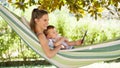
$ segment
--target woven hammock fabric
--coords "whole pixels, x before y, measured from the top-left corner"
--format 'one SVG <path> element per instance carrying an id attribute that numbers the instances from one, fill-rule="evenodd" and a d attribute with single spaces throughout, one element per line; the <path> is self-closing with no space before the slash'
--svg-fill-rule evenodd
<path id="1" fill-rule="evenodd" d="M 0 5 L 0 15 L 11 27 L 23 40 L 26 44 L 38 54 L 47 60 L 54 65 L 61 68 L 76 68 L 90 64 L 97 62 L 105 61 L 120 58 L 120 38 L 109 42 L 106 42 L 94 45 L 86 46 L 82 47 L 69 50 L 61 50 L 57 53 L 55 57 L 51 58 L 52 59 L 47 58 L 42 49 L 38 39 L 35 34 L 31 31 L 31 29 L 27 27 L 24 23 L 26 22 L 24 20 L 24 22 L 13 13 L 9 11 L 9 10 L 4 7 Z"/>

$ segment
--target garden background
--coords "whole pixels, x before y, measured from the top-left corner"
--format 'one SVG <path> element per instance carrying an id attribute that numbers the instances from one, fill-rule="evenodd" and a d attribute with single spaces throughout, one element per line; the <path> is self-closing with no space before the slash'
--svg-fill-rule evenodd
<path id="1" fill-rule="evenodd" d="M 74 1 L 72 0 L 70 1 L 66 0 L 62 0 L 58 1 L 52 0 L 56 3 L 52 3 L 55 4 L 52 6 L 50 7 L 51 4 L 47 4 L 45 7 L 47 0 L 43 1 L 41 0 L 41 6 L 39 4 L 38 5 L 36 0 L 28 0 L 28 2 L 24 0 L 15 0 L 17 1 L 9 0 L 0 0 L 0 4 L 3 5 L 11 11 L 21 17 L 23 16 L 29 21 L 31 17 L 32 8 L 33 9 L 38 7 L 42 9 L 43 8 L 47 10 L 49 11 L 49 23 L 50 25 L 54 25 L 57 29 L 60 35 L 67 37 L 68 39 L 72 41 L 75 40 L 82 39 L 83 36 L 86 30 L 88 31 L 83 44 L 81 45 L 83 46 L 87 46 L 95 44 L 97 44 L 109 41 L 120 38 L 120 14 L 119 10 L 120 6 L 119 0 L 118 0 L 115 2 L 112 0 L 114 4 L 110 3 L 107 8 L 110 8 L 110 10 L 108 10 L 100 5 L 99 7 L 99 1 L 96 0 L 87 0 L 92 2 L 90 3 L 93 4 L 94 6 L 87 10 L 86 12 L 86 6 L 82 6 L 83 8 L 81 9 L 73 7 L 74 5 Z M 34 65 L 39 64 L 51 65 L 50 63 L 46 61 L 29 48 L 11 28 L 1 16 L 0 19 L 0 65 L 2 66 L 6 66 L 6 64 L 2 62 L 9 62 L 11 63 L 11 61 L 24 61 L 25 63 L 23 64 L 19 63 L 18 66 L 21 65 L 27 65 L 26 61 L 39 61 L 38 63 L 36 62 L 30 63 L 30 64 Z M 75 5 L 80 5 L 83 3 L 82 0 L 78 1 Z M 111 62 L 113 61 L 117 62 L 120 60 L 118 59 L 116 60 L 112 60 L 107 62 Z M 96 11 L 94 10 L 96 9 L 91 9 L 95 6 L 97 6 Z M 119 8 L 117 10 L 113 8 L 115 7 Z M 13 63 L 13 67 L 15 64 L 17 63 Z M 100 0 L 100 1 L 104 1 L 105 0 Z M 43 7 L 42 6 L 43 4 L 45 6 Z M 11 65 L 11 64 L 8 64 L 8 66 Z M 60 5 L 60 3 L 64 3 L 62 4 Z M 118 6 L 114 6 L 118 4 Z M 76 47 L 80 47 L 82 46 L 78 46 Z M 109 3 L 110 0 L 108 0 Z M 88 1 L 84 2 L 87 3 L 87 2 Z M 94 4 L 98 4 L 98 5 L 96 5 Z M 78 3 L 80 2 L 81 4 Z M 56 6 L 56 7 L 53 7 L 54 6 Z M 29 64 L 29 62 L 27 63 Z"/>

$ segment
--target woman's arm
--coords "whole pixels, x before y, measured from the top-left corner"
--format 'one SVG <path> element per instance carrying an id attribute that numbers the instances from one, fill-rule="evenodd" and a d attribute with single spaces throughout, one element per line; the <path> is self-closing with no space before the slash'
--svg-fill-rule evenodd
<path id="1" fill-rule="evenodd" d="M 55 56 L 57 52 L 61 49 L 61 46 L 57 46 L 55 49 L 51 50 L 48 45 L 48 40 L 46 38 L 44 34 L 40 34 L 39 36 L 38 34 L 38 38 L 43 49 L 43 50 L 48 58 L 51 58 Z"/>
<path id="2" fill-rule="evenodd" d="M 71 41 L 65 42 L 70 46 L 77 45 L 81 45 L 82 44 L 82 40 L 79 40 L 75 41 Z"/>

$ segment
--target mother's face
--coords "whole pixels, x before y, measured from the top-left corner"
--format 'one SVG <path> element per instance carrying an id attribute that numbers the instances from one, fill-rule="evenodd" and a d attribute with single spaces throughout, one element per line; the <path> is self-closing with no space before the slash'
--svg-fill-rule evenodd
<path id="1" fill-rule="evenodd" d="M 43 29 L 47 29 L 49 19 L 48 14 L 43 15 L 41 18 L 35 20 L 37 25 L 42 29 L 45 30 Z"/>

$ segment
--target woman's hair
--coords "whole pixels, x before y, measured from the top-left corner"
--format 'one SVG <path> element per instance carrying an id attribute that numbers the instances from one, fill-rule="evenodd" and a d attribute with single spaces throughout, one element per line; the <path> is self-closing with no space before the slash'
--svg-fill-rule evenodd
<path id="1" fill-rule="evenodd" d="M 49 29 L 53 29 L 56 28 L 52 25 L 47 26 L 47 29 L 44 30 L 45 37 L 46 36 L 48 35 L 48 31 Z"/>
<path id="2" fill-rule="evenodd" d="M 35 19 L 38 19 L 42 17 L 43 15 L 48 14 L 48 12 L 44 10 L 39 10 L 38 8 L 34 8 L 36 9 L 33 9 L 31 17 L 30 24 L 31 29 L 35 32 Z"/>

